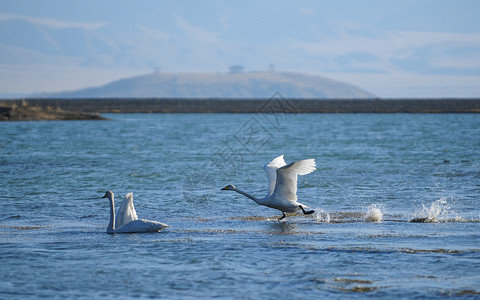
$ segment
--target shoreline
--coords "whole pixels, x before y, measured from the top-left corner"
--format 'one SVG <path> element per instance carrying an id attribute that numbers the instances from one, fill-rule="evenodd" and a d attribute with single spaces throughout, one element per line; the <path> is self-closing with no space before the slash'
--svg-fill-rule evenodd
<path id="1" fill-rule="evenodd" d="M 196 99 L 188 98 L 184 99 L 176 98 L 123 98 L 53 99 L 42 99 L 38 98 L 24 99 L 0 99 L 0 119 L 7 120 L 102 120 L 100 113 L 480 113 L 480 98 L 464 99 L 459 98 L 429 99 L 287 99 L 280 96 L 267 99 L 222 99 L 210 98 Z"/>
<path id="2" fill-rule="evenodd" d="M 97 113 L 86 112 L 78 111 L 66 111 L 58 108 L 54 109 L 49 107 L 45 108 L 37 106 L 30 106 L 28 105 L 18 106 L 14 104 L 10 106 L 0 105 L 0 122 L 5 121 L 43 121 L 66 120 L 108 120 Z"/>

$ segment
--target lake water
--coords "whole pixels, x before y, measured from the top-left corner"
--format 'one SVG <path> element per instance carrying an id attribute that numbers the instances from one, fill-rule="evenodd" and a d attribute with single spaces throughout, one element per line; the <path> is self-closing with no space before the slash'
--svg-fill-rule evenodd
<path id="1" fill-rule="evenodd" d="M 110 121 L 18 122 L 0 123 L 0 299 L 62 298 L 157 298 L 180 299 L 214 298 L 269 299 L 349 299 L 447 298 L 479 299 L 480 292 L 480 114 L 109 114 Z M 257 204 L 241 195 L 220 189 L 230 183 L 257 196 L 265 196 L 268 184 L 262 165 L 282 153 L 287 162 L 308 158 L 316 158 L 317 170 L 298 179 L 298 200 L 316 210 L 314 215 L 293 214 L 279 222 L 280 212 Z M 138 217 L 164 222 L 172 226 L 157 234 L 106 234 L 109 212 L 108 200 L 101 199 L 107 189 L 116 192 L 117 208 L 125 193 L 133 192 Z M 427 221 L 416 224 L 412 219 Z"/>

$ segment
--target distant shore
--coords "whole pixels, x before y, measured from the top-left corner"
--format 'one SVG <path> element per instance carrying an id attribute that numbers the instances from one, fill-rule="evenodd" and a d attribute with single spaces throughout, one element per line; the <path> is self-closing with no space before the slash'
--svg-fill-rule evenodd
<path id="1" fill-rule="evenodd" d="M 8 99 L 0 100 L 0 119 L 9 120 L 53 120 L 102 119 L 99 113 L 480 113 L 480 98 L 470 99 L 451 98 L 439 99 L 287 99 L 280 97 L 274 97 L 270 99 L 188 99 L 160 98 L 140 98 L 58 99 Z"/>
<path id="2" fill-rule="evenodd" d="M 15 103 L 2 104 L 0 107 L 0 121 L 41 121 L 64 120 L 107 120 L 103 117 L 97 113 L 78 111 L 66 111 L 60 108 L 56 108 L 26 105 L 24 101 L 23 104 L 19 106 Z"/>

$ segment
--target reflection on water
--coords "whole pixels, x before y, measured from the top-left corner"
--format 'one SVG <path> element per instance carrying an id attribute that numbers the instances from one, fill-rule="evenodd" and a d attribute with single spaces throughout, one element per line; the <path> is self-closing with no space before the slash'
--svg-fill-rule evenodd
<path id="1" fill-rule="evenodd" d="M 298 227 L 295 223 L 283 222 L 273 222 L 269 223 L 271 229 L 268 231 L 272 234 L 279 234 L 283 235 L 292 234 L 297 234 L 298 232 Z"/>

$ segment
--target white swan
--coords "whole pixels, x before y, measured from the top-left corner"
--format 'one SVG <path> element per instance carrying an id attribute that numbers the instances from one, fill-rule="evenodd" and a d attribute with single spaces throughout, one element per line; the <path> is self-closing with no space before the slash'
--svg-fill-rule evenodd
<path id="1" fill-rule="evenodd" d="M 314 159 L 307 159 L 291 163 L 287 165 L 284 160 L 284 154 L 267 163 L 264 167 L 266 173 L 269 181 L 269 194 L 263 198 L 257 198 L 245 192 L 238 189 L 232 185 L 228 185 L 221 190 L 233 190 L 253 200 L 258 204 L 262 205 L 282 211 L 283 215 L 277 220 L 281 220 L 286 217 L 286 212 L 294 212 L 301 209 L 304 214 L 311 214 L 315 212 L 314 210 L 305 210 L 306 206 L 297 201 L 297 179 L 298 175 L 306 175 L 316 170 L 316 164 Z"/>
<path id="2" fill-rule="evenodd" d="M 127 223 L 138 219 L 138 217 L 133 204 L 133 193 L 128 193 L 125 197 L 119 209 L 116 214 L 115 219 L 115 225 L 116 227 L 120 227 L 125 224 Z M 113 192 L 112 193 L 112 202 L 114 197 Z"/>
<path id="3" fill-rule="evenodd" d="M 110 203 L 110 218 L 109 223 L 107 229 L 107 233 L 113 234 L 114 233 L 136 233 L 157 232 L 170 226 L 159 222 L 142 219 L 139 220 L 133 205 L 133 194 L 131 193 L 127 194 L 118 212 L 117 218 L 115 218 L 114 193 L 108 190 L 102 198 L 108 198 Z M 115 228 L 117 224 L 118 228 Z"/>

